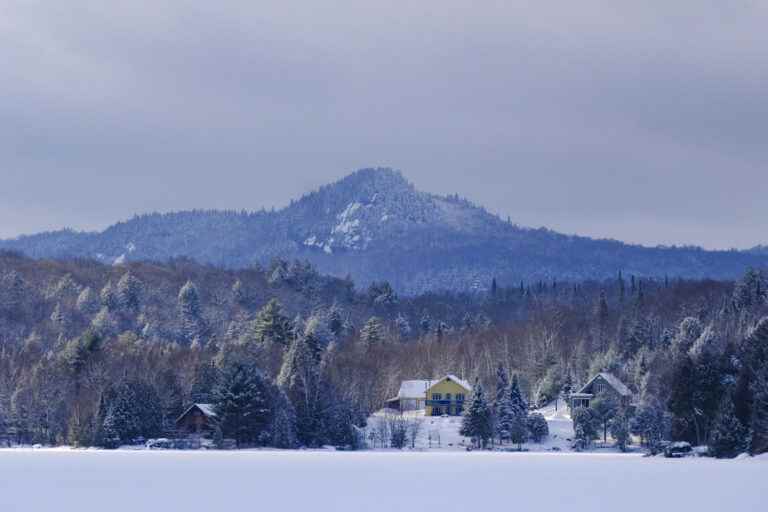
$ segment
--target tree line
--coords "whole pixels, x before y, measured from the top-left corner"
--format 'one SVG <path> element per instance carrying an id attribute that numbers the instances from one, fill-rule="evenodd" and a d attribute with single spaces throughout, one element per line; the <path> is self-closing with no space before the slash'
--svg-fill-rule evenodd
<path id="1" fill-rule="evenodd" d="M 385 281 L 358 291 L 351 280 L 322 276 L 307 263 L 275 260 L 269 267 L 231 270 L 196 264 L 188 260 L 108 266 L 85 260 L 37 261 L 6 252 L 0 256 L 0 436 L 8 442 L 112 446 L 138 438 L 173 434 L 175 420 L 190 403 L 212 403 L 221 414 L 221 434 L 243 446 L 290 446 L 354 445 L 365 418 L 396 393 L 401 380 L 455 374 L 486 389 L 499 389 L 499 371 L 513 376 L 523 400 L 539 403 L 555 397 L 604 370 L 614 373 L 632 389 L 639 403 L 631 418 L 607 404 L 602 411 L 592 406 L 578 425 L 584 445 L 609 431 L 620 437 L 622 429 L 636 433 L 651 450 L 663 440 L 685 440 L 697 444 L 734 445 L 722 454 L 748 449 L 756 453 L 766 451 L 768 331 L 765 271 L 750 270 L 737 282 L 644 278 L 618 272 L 613 280 L 576 282 L 491 283 L 488 292 L 473 294 L 444 292 L 403 298 Z M 524 429 L 513 407 L 493 399 L 490 404 L 493 420 L 489 438 L 514 444 Z"/>

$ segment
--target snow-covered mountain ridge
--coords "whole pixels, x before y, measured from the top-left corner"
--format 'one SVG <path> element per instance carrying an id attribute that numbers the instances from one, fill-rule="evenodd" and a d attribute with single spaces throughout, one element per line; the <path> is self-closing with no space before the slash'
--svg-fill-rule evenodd
<path id="1" fill-rule="evenodd" d="M 0 241 L 0 248 L 19 251 L 35 258 L 91 258 L 110 264 L 141 260 L 163 261 L 181 256 L 224 267 L 245 267 L 256 264 L 267 265 L 273 258 L 305 259 L 316 265 L 320 271 L 339 276 L 351 276 L 359 285 L 387 279 L 400 293 L 417 293 L 441 289 L 464 291 L 489 289 L 493 277 L 501 284 L 512 285 L 521 281 L 602 279 L 615 275 L 619 270 L 642 277 L 678 277 L 729 279 L 740 275 L 747 266 L 768 266 L 768 255 L 763 251 L 707 251 L 697 248 L 647 248 L 614 241 L 562 235 L 546 229 L 529 229 L 507 222 L 464 199 L 456 196 L 440 196 L 417 190 L 399 172 L 388 169 L 364 169 L 308 194 L 277 211 L 242 212 L 197 210 L 165 214 L 146 214 L 114 225 L 100 233 L 85 233 L 65 230 Z"/>

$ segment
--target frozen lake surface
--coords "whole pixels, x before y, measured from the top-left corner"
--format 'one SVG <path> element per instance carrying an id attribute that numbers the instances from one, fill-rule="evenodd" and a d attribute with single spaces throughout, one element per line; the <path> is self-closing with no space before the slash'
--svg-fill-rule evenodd
<path id="1" fill-rule="evenodd" d="M 683 511 L 764 510 L 768 503 L 768 459 L 724 461 L 702 459 L 670 460 L 624 455 L 540 454 L 440 452 L 435 453 L 339 452 L 185 452 L 25 450 L 0 450 L 0 511 L 48 512 L 53 510 L 104 511 L 114 512 L 244 510 L 389 512 L 407 510 L 464 511 L 470 510 L 621 511 Z"/>

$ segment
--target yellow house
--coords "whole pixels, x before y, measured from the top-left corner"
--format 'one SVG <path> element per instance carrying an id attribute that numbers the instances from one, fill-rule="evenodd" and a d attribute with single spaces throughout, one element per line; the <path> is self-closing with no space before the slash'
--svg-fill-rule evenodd
<path id="1" fill-rule="evenodd" d="M 464 403 L 468 399 L 472 389 L 469 383 L 452 375 L 448 375 L 439 380 L 433 382 L 426 392 L 426 404 L 425 415 L 432 416 L 452 415 L 457 416 L 463 414 Z"/>
<path id="2" fill-rule="evenodd" d="M 403 381 L 397 397 L 387 402 L 387 406 L 393 409 L 398 409 L 402 412 L 412 410 L 424 410 L 427 416 L 462 415 L 465 401 L 469 398 L 472 388 L 469 383 L 453 375 L 448 375 L 438 380 L 413 380 Z"/>

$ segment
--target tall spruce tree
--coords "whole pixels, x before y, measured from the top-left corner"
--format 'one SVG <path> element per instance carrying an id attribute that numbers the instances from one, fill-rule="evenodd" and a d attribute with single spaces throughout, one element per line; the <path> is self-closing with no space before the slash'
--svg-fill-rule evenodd
<path id="1" fill-rule="evenodd" d="M 476 380 L 473 390 L 473 394 L 470 403 L 469 407 L 465 409 L 462 423 L 460 431 L 461 435 L 471 438 L 474 446 L 480 448 L 484 448 L 493 434 L 492 412 L 485 395 L 484 389 L 479 380 Z"/>
<path id="2" fill-rule="evenodd" d="M 363 346 L 370 348 L 379 344 L 384 340 L 384 329 L 380 318 L 376 317 L 371 317 L 363 327 L 360 333 L 360 340 Z"/>
<path id="3" fill-rule="evenodd" d="M 238 446 L 252 446 L 258 444 L 263 438 L 271 419 L 272 410 L 268 385 L 258 368 L 250 364 L 235 361 L 227 364 L 222 370 L 220 380 L 213 391 L 213 405 L 217 415 L 218 425 L 224 437 L 232 438 L 236 440 Z"/>
<path id="4" fill-rule="evenodd" d="M 289 318 L 283 314 L 280 302 L 276 299 L 272 299 L 258 312 L 254 321 L 253 328 L 254 338 L 260 343 L 274 344 L 280 346 L 288 346 L 291 339 L 291 327 Z"/>
<path id="5" fill-rule="evenodd" d="M 119 308 L 124 312 L 134 313 L 138 312 L 140 305 L 140 296 L 143 285 L 137 278 L 133 276 L 131 272 L 127 272 L 119 279 L 116 289 L 116 301 Z"/>
<path id="6" fill-rule="evenodd" d="M 518 375 L 514 375 L 509 387 L 509 406 L 511 411 L 510 434 L 510 441 L 518 445 L 518 449 L 522 449 L 522 444 L 527 441 L 528 431 L 527 424 L 528 410 L 528 406 L 519 387 Z"/>
<path id="7" fill-rule="evenodd" d="M 596 421 L 598 421 L 602 427 L 603 435 L 603 442 L 607 442 L 608 429 L 611 421 L 617 413 L 619 408 L 619 403 L 612 397 L 614 396 L 604 393 L 599 393 L 591 403 L 590 407 L 593 411 Z"/>
<path id="8" fill-rule="evenodd" d="M 752 391 L 753 397 L 750 423 L 752 433 L 750 451 L 755 455 L 768 452 L 768 366 L 764 366 L 756 372 L 754 380 L 752 384 Z"/>
<path id="9" fill-rule="evenodd" d="M 499 364 L 496 371 L 496 382 L 495 395 L 493 405 L 494 414 L 496 414 L 501 403 L 508 398 L 509 390 L 509 380 L 507 372 L 503 365 Z"/>
<path id="10" fill-rule="evenodd" d="M 182 333 L 186 341 L 191 342 L 202 337 L 205 329 L 203 320 L 201 303 L 198 288 L 191 280 L 188 280 L 180 290 L 178 297 L 178 307 Z"/>
<path id="11" fill-rule="evenodd" d="M 623 452 L 627 450 L 627 447 L 631 439 L 629 430 L 630 414 L 626 407 L 620 407 L 616 413 L 610 420 L 609 429 L 617 447 Z"/>
<path id="12" fill-rule="evenodd" d="M 723 397 L 714 424 L 709 445 L 713 455 L 719 458 L 731 458 L 747 450 L 749 443 L 749 431 L 738 419 L 735 415 L 733 399 L 730 393 L 726 393 Z"/>
<path id="13" fill-rule="evenodd" d="M 323 413 L 323 404 L 321 398 L 321 378 L 319 350 L 313 338 L 301 335 L 295 339 L 286 353 L 277 381 L 279 385 L 291 401 L 295 408 L 297 436 L 300 444 L 311 447 L 319 446 L 323 439 L 322 429 Z"/>

